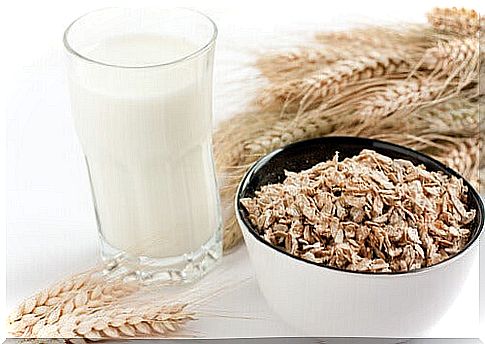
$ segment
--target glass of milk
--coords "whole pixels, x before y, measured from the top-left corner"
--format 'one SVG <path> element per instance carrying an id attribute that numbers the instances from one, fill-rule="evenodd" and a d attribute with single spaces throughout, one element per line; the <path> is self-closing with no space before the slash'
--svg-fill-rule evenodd
<path id="1" fill-rule="evenodd" d="M 221 256 L 221 218 L 212 151 L 212 68 L 217 29 L 213 21 L 201 13 L 185 9 L 131 9 L 111 8 L 92 12 L 77 19 L 65 30 L 64 41 L 68 58 L 68 73 L 73 119 L 85 157 L 101 244 L 102 257 L 119 268 L 132 270 L 137 277 L 175 282 L 191 282 L 202 276 L 215 265 Z"/>

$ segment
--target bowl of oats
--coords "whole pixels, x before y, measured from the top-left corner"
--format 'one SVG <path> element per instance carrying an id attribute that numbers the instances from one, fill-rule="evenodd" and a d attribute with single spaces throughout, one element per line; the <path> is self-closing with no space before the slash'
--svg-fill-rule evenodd
<path id="1" fill-rule="evenodd" d="M 478 256 L 478 239 L 484 227 L 484 208 L 480 197 L 473 187 L 456 172 L 426 155 L 404 147 L 382 141 L 353 137 L 325 137 L 291 144 L 262 158 L 251 167 L 242 180 L 235 201 L 236 213 L 260 288 L 270 307 L 286 322 L 307 334 L 327 336 L 422 336 L 442 317 L 458 294 Z"/>

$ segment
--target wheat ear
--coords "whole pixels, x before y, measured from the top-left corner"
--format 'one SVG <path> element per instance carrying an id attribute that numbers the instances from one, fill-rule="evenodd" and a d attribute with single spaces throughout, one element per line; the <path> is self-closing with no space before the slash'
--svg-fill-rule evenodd
<path id="1" fill-rule="evenodd" d="M 139 290 L 139 285 L 135 282 L 125 282 L 120 278 L 111 280 L 103 276 L 98 268 L 70 277 L 55 285 L 36 294 L 32 297 L 21 303 L 10 315 L 8 319 L 9 330 L 12 335 L 19 337 L 23 337 L 36 336 L 36 333 L 45 325 L 51 325 L 56 323 L 63 316 L 78 312 L 87 311 L 95 309 L 109 305 L 134 293 Z"/>
<path id="2" fill-rule="evenodd" d="M 280 83 L 296 79 L 300 79 L 336 62 L 344 60 L 357 60 L 364 54 L 368 54 L 379 48 L 391 49 L 395 48 L 395 43 L 387 41 L 383 41 L 375 45 L 362 43 L 358 47 L 356 42 L 354 45 L 331 44 L 319 45 L 313 45 L 309 43 L 310 47 L 302 47 L 291 51 L 285 52 L 269 53 L 258 57 L 255 63 L 256 68 L 260 71 L 263 76 L 273 83 Z M 406 47 L 407 54 L 418 54 L 416 47 Z M 386 46 L 383 42 L 387 42 Z M 403 49 L 401 45 L 399 49 Z"/>
<path id="3" fill-rule="evenodd" d="M 422 62 L 423 66 L 431 70 L 431 77 L 440 77 L 447 75 L 452 78 L 458 76 L 465 77 L 471 73 L 475 73 L 478 67 L 479 55 L 479 42 L 477 38 L 473 37 L 469 37 L 462 39 L 454 39 L 446 41 L 442 40 L 434 47 L 427 50 L 424 55 Z"/>
<path id="4" fill-rule="evenodd" d="M 460 137 L 466 136 L 473 137 L 477 135 L 479 131 L 479 107 L 477 102 L 472 100 L 460 97 L 456 97 L 444 102 L 424 107 L 416 112 L 414 122 L 417 131 L 424 134 L 433 133 L 437 133 Z"/>
<path id="5" fill-rule="evenodd" d="M 303 77 L 326 65 L 331 64 L 342 58 L 343 54 L 339 49 L 303 48 L 292 52 L 286 52 L 260 56 L 256 61 L 255 65 L 264 77 L 273 82 L 282 82 L 293 79 Z"/>
<path id="6" fill-rule="evenodd" d="M 336 93 L 348 86 L 359 81 L 394 73 L 409 71 L 410 64 L 405 55 L 397 54 L 394 56 L 377 52 L 372 52 L 366 56 L 362 56 L 357 60 L 346 60 L 340 61 L 305 78 L 291 81 L 280 85 L 272 85 L 265 89 L 259 99 L 259 103 L 266 108 L 288 109 L 293 110 L 290 106 L 294 105 L 299 113 L 303 112 L 310 108 L 317 106 Z"/>
<path id="7" fill-rule="evenodd" d="M 383 88 L 383 90 L 372 95 L 362 102 L 362 106 L 359 115 L 366 117 L 373 117 L 379 119 L 399 110 L 408 110 L 424 103 L 434 100 L 436 96 L 443 88 L 443 82 L 436 81 L 432 82 L 428 82 L 419 80 L 405 80 L 403 81 L 398 81 L 393 84 Z"/>
<path id="8" fill-rule="evenodd" d="M 472 138 L 458 139 L 455 142 L 454 147 L 434 156 L 436 158 L 448 166 L 457 171 L 466 179 L 470 181 L 474 187 L 479 188 L 479 169 L 480 165 L 479 152 L 479 141 L 477 136 Z"/>
<path id="9" fill-rule="evenodd" d="M 480 29 L 480 19 L 478 13 L 472 9 L 458 8 L 454 7 L 452 8 L 435 8 L 427 14 L 428 21 L 435 29 L 443 32 L 467 36 L 472 36 L 477 34 Z"/>
<path id="10" fill-rule="evenodd" d="M 215 159 L 218 170 L 224 169 L 225 167 L 237 165 L 240 161 L 240 157 L 244 150 L 243 143 L 248 140 L 255 138 L 261 135 L 275 123 L 284 119 L 280 114 L 272 112 L 248 111 L 237 114 L 229 119 L 220 123 L 213 136 L 214 150 Z"/>
<path id="11" fill-rule="evenodd" d="M 84 313 L 79 312 L 66 315 L 60 318 L 59 321 L 53 324 L 44 324 L 35 335 L 41 338 L 67 338 L 80 337 L 92 340 L 128 338 L 159 337 L 166 337 L 178 331 L 183 324 L 190 320 L 194 320 L 194 314 L 186 311 L 186 304 L 172 304 L 174 305 L 124 306 L 116 305 Z"/>

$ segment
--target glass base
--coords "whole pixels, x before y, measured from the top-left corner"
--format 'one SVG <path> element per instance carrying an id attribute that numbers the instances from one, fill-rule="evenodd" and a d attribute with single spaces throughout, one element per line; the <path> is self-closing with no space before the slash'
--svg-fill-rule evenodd
<path id="1" fill-rule="evenodd" d="M 154 282 L 165 284 L 179 284 L 195 282 L 216 266 L 222 256 L 222 246 L 221 229 L 218 229 L 211 238 L 196 251 L 175 257 L 160 258 L 140 257 L 134 257 L 127 253 L 112 246 L 101 236 L 101 256 L 106 265 L 105 274 L 114 276 L 122 276 L 127 280 L 137 280 L 148 283 Z"/>

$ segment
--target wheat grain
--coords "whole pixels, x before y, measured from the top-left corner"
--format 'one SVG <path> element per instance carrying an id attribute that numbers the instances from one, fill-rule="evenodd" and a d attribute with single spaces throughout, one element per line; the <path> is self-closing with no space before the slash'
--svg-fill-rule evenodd
<path id="1" fill-rule="evenodd" d="M 443 32 L 467 36 L 472 36 L 478 34 L 480 27 L 480 21 L 478 13 L 474 10 L 470 9 L 460 8 L 452 7 L 454 8 L 435 8 L 427 14 L 428 21 L 435 29 Z"/>
<path id="2" fill-rule="evenodd" d="M 394 80 L 383 77 L 355 83 L 352 87 L 347 87 L 326 102 L 326 109 L 318 109 L 301 113 L 295 112 L 282 114 L 278 112 L 264 112 L 256 110 L 240 113 L 220 124 L 214 136 L 214 146 L 216 164 L 221 178 L 226 179 L 226 174 L 233 171 L 234 167 L 245 163 L 244 157 L 251 148 L 251 145 L 259 145 L 259 142 L 275 141 L 275 148 L 280 140 L 291 140 L 291 136 L 296 137 L 295 133 L 304 132 L 307 121 L 311 122 L 308 127 L 313 128 L 323 115 L 329 117 L 333 116 L 351 120 L 352 116 L 345 116 L 359 109 L 364 100 L 387 87 Z M 288 128 L 287 133 L 281 128 Z"/>

